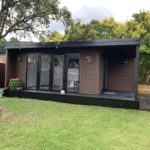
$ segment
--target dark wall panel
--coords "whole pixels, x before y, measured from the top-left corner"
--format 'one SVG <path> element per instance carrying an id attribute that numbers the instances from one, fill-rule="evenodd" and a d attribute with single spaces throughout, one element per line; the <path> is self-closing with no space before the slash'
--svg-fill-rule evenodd
<path id="1" fill-rule="evenodd" d="M 16 77 L 21 79 L 23 83 L 23 86 L 25 89 L 26 85 L 26 73 L 27 65 L 26 67 L 27 62 L 26 64 L 27 60 L 25 59 L 27 59 L 26 54 L 20 54 L 19 53 L 18 58 L 16 61 L 16 76 L 15 74 Z"/>
<path id="2" fill-rule="evenodd" d="M 5 83 L 6 81 L 6 86 L 8 86 L 8 83 L 11 78 L 19 78 L 23 81 L 23 85 L 25 88 L 26 82 L 26 54 L 21 54 L 14 52 L 7 52 L 7 60 L 6 69 L 6 73 L 5 78 L 6 76 Z"/>
<path id="3" fill-rule="evenodd" d="M 100 59 L 100 53 L 97 51 L 88 51 L 86 52 L 81 52 L 80 63 L 80 84 L 79 93 L 85 94 L 89 94 L 98 95 L 101 93 L 102 83 L 99 82 L 102 81 L 101 72 L 100 74 L 100 69 L 103 69 L 100 67 L 100 63 L 102 62 Z"/>
<path id="4" fill-rule="evenodd" d="M 6 67 L 5 82 L 6 82 L 5 85 L 7 88 L 8 84 L 8 83 L 11 78 L 15 78 L 16 76 L 15 77 L 16 71 L 16 64 L 17 54 L 14 52 L 7 52 L 6 57 L 7 58 L 6 61 Z"/>
<path id="5" fill-rule="evenodd" d="M 135 59 L 133 58 L 125 59 L 127 58 L 109 58 L 108 63 L 108 90 L 115 91 L 120 91 L 133 92 L 134 90 L 134 65 Z"/>

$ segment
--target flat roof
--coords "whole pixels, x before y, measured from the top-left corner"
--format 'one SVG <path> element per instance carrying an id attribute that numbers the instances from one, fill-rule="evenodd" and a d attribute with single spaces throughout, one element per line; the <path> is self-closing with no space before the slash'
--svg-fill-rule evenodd
<path id="1" fill-rule="evenodd" d="M 36 43 L 37 42 L 21 42 L 12 44 L 8 44 L 6 47 L 6 49 L 28 49 L 37 48 L 35 49 L 42 48 L 63 48 L 76 47 L 74 48 L 79 47 L 96 47 L 113 46 L 136 46 L 140 45 L 140 39 L 110 39 L 108 40 L 99 40 L 83 41 L 73 41 L 57 42 L 44 43 L 40 42 Z"/>

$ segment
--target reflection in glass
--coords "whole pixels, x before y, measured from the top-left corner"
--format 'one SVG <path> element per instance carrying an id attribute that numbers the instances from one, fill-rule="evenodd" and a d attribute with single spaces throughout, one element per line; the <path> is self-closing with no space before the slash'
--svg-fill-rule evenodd
<path id="1" fill-rule="evenodd" d="M 53 72 L 54 70 L 53 75 L 53 90 L 59 91 L 63 89 L 63 72 L 64 60 L 64 56 L 62 55 L 54 55 L 54 59 L 53 64 L 54 68 Z"/>
<path id="2" fill-rule="evenodd" d="M 68 54 L 68 65 L 67 80 L 67 91 L 70 92 L 78 92 L 79 88 L 79 59 L 80 55 L 79 54 L 75 54 L 76 53 L 72 54 Z"/>
<path id="3" fill-rule="evenodd" d="M 27 76 L 27 88 L 30 89 L 36 89 L 37 74 L 37 70 L 38 58 L 38 54 L 29 54 L 28 57 L 28 61 Z"/>
<path id="4" fill-rule="evenodd" d="M 48 55 L 41 55 L 41 59 L 40 74 L 40 89 L 43 89 L 48 90 L 49 88 L 49 84 L 50 70 L 49 72 L 50 66 L 50 56 Z"/>

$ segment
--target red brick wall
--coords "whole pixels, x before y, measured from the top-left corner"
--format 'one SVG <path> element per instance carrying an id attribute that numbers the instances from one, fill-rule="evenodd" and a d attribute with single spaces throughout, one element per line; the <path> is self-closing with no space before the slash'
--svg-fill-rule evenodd
<path id="1" fill-rule="evenodd" d="M 0 64 L 0 86 L 1 88 L 4 87 L 5 73 L 5 64 Z"/>
<path id="2" fill-rule="evenodd" d="M 93 51 L 94 52 L 90 51 L 91 52 L 85 51 L 87 52 L 81 52 L 80 57 L 80 84 L 79 93 L 86 94 L 88 94 L 99 95 L 101 92 L 102 85 L 101 87 L 100 82 L 102 80 L 100 70 L 100 65 L 102 61 L 99 59 L 101 58 L 99 52 Z"/>
<path id="3" fill-rule="evenodd" d="M 128 59 L 128 63 L 122 63 L 126 60 L 122 58 L 113 58 L 108 60 L 108 90 L 115 91 L 120 91 L 133 92 L 134 88 L 134 58 L 132 58 Z"/>

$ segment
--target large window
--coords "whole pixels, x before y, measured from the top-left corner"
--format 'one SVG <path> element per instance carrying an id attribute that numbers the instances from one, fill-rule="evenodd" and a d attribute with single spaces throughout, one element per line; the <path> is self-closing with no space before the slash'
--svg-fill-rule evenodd
<path id="1" fill-rule="evenodd" d="M 78 92 L 79 90 L 79 62 L 80 56 L 79 54 L 71 53 L 73 54 L 68 54 L 68 64 L 67 79 L 67 92 Z"/>
<path id="2" fill-rule="evenodd" d="M 50 55 L 41 55 L 40 60 L 41 58 L 40 63 L 40 89 L 47 90 L 49 89 L 50 77 Z"/>
<path id="3" fill-rule="evenodd" d="M 38 54 L 29 54 L 28 57 L 28 61 L 27 76 L 27 88 L 30 89 L 36 89 L 37 77 L 37 73 L 38 59 Z"/>

